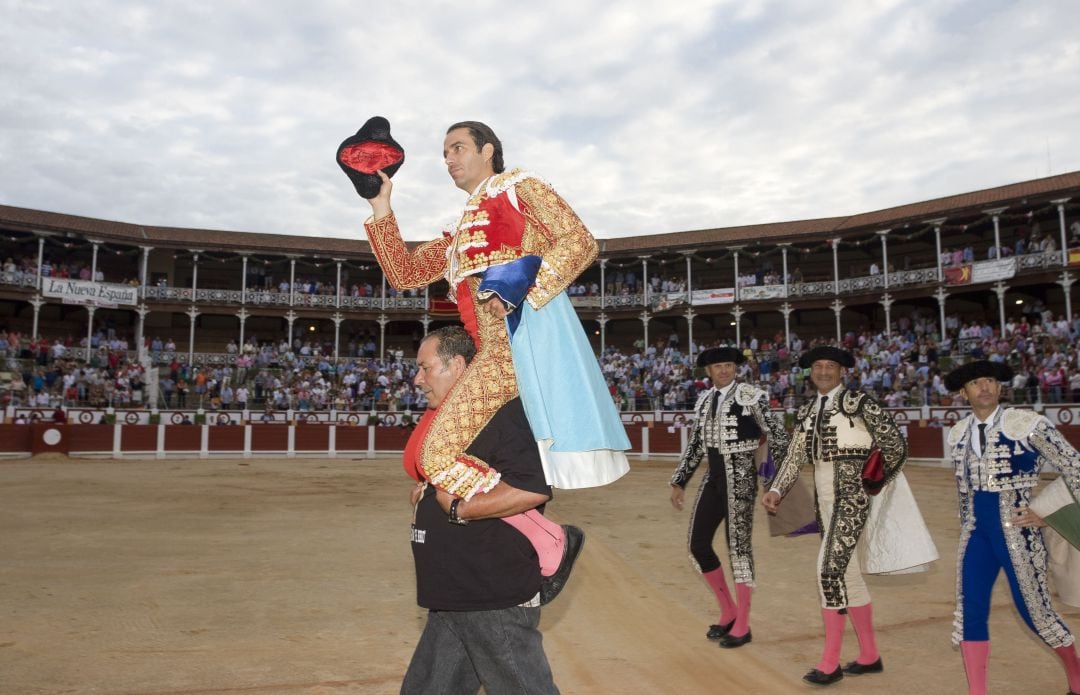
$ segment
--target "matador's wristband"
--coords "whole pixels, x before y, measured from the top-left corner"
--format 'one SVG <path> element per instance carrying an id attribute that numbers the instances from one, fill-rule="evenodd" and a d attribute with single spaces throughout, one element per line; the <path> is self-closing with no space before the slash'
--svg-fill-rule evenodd
<path id="1" fill-rule="evenodd" d="M 467 525 L 470 521 L 459 518 L 458 513 L 458 507 L 462 500 L 461 498 L 456 498 L 450 503 L 449 512 L 449 522 L 458 525 Z"/>

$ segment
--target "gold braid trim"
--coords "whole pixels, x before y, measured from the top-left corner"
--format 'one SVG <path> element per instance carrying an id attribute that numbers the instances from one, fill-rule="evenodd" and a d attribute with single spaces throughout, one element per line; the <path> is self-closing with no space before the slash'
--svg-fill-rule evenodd
<path id="1" fill-rule="evenodd" d="M 391 286 L 398 290 L 424 287 L 438 280 L 445 274 L 447 266 L 446 251 L 452 241 L 448 236 L 420 244 L 411 252 L 406 246 L 400 234 L 395 215 L 391 213 L 377 220 L 367 220 L 364 225 L 370 243 L 378 262 Z"/>
<path id="2" fill-rule="evenodd" d="M 476 310 L 478 329 L 478 352 L 440 406 L 425 438 L 420 457 L 421 468 L 435 486 L 468 500 L 475 493 L 489 491 L 499 480 L 500 474 L 483 461 L 463 453 L 500 408 L 519 394 L 504 320 L 495 318 L 481 305 Z M 476 276 L 465 279 L 474 298 L 480 280 Z"/>
<path id="3" fill-rule="evenodd" d="M 564 290 L 595 260 L 598 254 L 598 243 L 571 207 L 549 186 L 539 179 L 529 177 L 515 184 L 515 193 L 524 204 L 526 227 L 523 234 L 522 246 L 526 253 L 540 255 L 543 259 L 534 287 L 528 292 L 527 299 L 535 309 L 539 309 Z"/>

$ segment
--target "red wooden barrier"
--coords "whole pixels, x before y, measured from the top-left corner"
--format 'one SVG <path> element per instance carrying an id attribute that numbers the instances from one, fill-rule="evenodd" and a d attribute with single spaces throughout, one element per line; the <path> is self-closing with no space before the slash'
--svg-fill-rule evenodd
<path id="1" fill-rule="evenodd" d="M 244 452 L 245 428 L 240 426 L 215 425 L 208 428 L 208 451 L 213 453 L 226 452 Z"/>
<path id="2" fill-rule="evenodd" d="M 381 451 L 403 451 L 406 443 L 412 432 L 412 428 L 406 428 L 398 426 L 394 427 L 385 427 L 379 426 L 375 428 L 375 449 Z"/>
<path id="3" fill-rule="evenodd" d="M 78 425 L 68 425 L 69 451 L 84 453 L 111 453 L 113 449 L 114 425 L 84 424 Z"/>
<path id="4" fill-rule="evenodd" d="M 649 445 L 650 453 L 663 454 L 676 454 L 681 453 L 681 428 L 675 427 L 670 427 L 664 424 L 649 427 Z"/>
<path id="5" fill-rule="evenodd" d="M 307 423 L 296 426 L 294 440 L 294 448 L 295 452 L 326 451 L 329 449 L 329 425 L 320 423 L 318 424 L 305 424 Z"/>
<path id="6" fill-rule="evenodd" d="M 28 425 L 0 424 L 0 452 L 11 453 L 31 453 L 32 428 Z"/>
<path id="7" fill-rule="evenodd" d="M 942 427 L 921 426 L 917 423 L 909 423 L 907 426 L 908 458 L 935 458 L 939 459 L 944 457 L 943 435 L 944 431 Z"/>
<path id="8" fill-rule="evenodd" d="M 167 452 L 184 452 L 199 451 L 201 447 L 201 427 L 189 425 L 176 425 L 170 424 L 165 426 L 165 432 L 164 447 Z"/>
<path id="9" fill-rule="evenodd" d="M 121 428 L 121 451 L 125 452 L 146 451 L 156 452 L 157 448 L 158 425 L 126 425 Z"/>
<path id="10" fill-rule="evenodd" d="M 251 448 L 253 452 L 264 451 L 286 451 L 288 447 L 288 436 L 289 428 L 283 425 L 273 424 L 260 424 L 251 427 L 252 435 Z"/>
<path id="11" fill-rule="evenodd" d="M 337 451 L 366 451 L 368 447 L 368 430 L 367 426 L 349 426 L 337 425 L 335 447 Z"/>

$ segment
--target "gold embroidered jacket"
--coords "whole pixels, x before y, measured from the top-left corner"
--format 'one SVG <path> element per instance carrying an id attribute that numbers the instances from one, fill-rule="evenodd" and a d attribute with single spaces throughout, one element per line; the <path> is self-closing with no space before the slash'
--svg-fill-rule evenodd
<path id="1" fill-rule="evenodd" d="M 479 491 L 491 489 L 498 481 L 498 474 L 485 463 L 463 452 L 499 408 L 518 394 L 505 322 L 479 306 L 478 288 L 484 269 L 528 255 L 540 256 L 541 262 L 535 284 L 525 298 L 537 310 L 566 289 L 598 254 L 598 244 L 572 209 L 548 184 L 534 174 L 516 169 L 488 178 L 469 199 L 453 234 L 410 248 L 402 240 L 394 214 L 364 223 L 371 246 L 390 284 L 397 289 L 421 288 L 445 276 L 451 286 L 451 298 L 457 301 L 466 325 L 477 344 L 477 356 L 441 405 L 425 439 L 420 456 L 421 466 L 432 483 L 466 499 Z"/>

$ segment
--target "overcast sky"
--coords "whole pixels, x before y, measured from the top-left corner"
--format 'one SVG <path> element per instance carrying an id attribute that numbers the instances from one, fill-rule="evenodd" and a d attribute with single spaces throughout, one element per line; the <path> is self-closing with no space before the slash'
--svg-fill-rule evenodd
<path id="1" fill-rule="evenodd" d="M 394 206 L 407 240 L 429 239 L 454 220 L 464 200 L 441 164 L 442 137 L 449 123 L 470 118 L 490 123 L 503 141 L 508 165 L 532 169 L 551 182 L 600 238 L 845 215 L 1080 169 L 1080 3 L 1075 1 L 681 0 L 675 2 L 552 0 L 543 3 L 328 0 L 100 1 L 0 0 L 0 203 L 141 224 L 359 238 L 369 209 L 334 162 L 336 146 L 374 114 L 387 117 L 407 159 L 394 180 Z"/>

